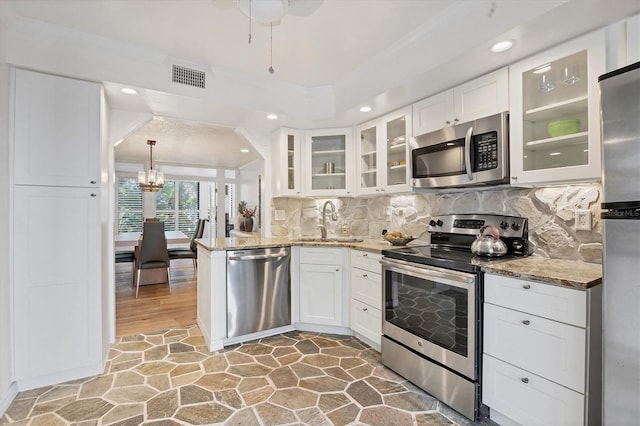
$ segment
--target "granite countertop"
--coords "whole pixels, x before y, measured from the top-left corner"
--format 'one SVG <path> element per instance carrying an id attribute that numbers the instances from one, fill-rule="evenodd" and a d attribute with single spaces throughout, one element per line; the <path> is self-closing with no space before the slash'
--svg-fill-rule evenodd
<path id="1" fill-rule="evenodd" d="M 587 289 L 602 283 L 602 265 L 577 261 L 544 258 L 536 256 L 532 256 L 524 258 L 481 264 L 483 270 L 488 273 L 507 276 L 580 289 Z M 282 237 L 262 237 L 258 236 L 247 238 L 217 238 L 213 240 L 204 239 L 196 240 L 199 245 L 210 251 L 234 250 L 288 246 L 315 246 L 352 248 L 381 254 L 382 250 L 388 249 L 393 247 L 390 243 L 382 239 L 364 239 L 358 242 L 318 241 L 306 241 L 298 238 Z"/>
<path id="2" fill-rule="evenodd" d="M 212 240 L 204 239 L 196 240 L 197 244 L 210 251 L 264 248 L 286 246 L 311 246 L 340 247 L 353 248 L 380 254 L 384 250 L 393 247 L 390 243 L 382 239 L 364 239 L 358 242 L 318 241 L 307 241 L 298 238 L 282 237 L 258 237 L 238 238 L 234 237 L 228 238 L 217 238 Z"/>
<path id="3" fill-rule="evenodd" d="M 599 264 L 568 260 L 541 258 L 543 257 L 531 256 L 529 257 L 486 265 L 483 266 L 483 270 L 488 273 L 507 276 L 580 289 L 587 289 L 602 283 L 602 265 Z"/>

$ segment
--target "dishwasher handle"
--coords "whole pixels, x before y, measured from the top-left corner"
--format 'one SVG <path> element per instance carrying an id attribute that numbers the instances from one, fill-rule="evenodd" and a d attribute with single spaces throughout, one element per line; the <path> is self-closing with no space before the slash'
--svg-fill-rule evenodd
<path id="1" fill-rule="evenodd" d="M 247 255 L 229 256 L 228 260 L 237 260 L 239 261 L 252 260 L 277 259 L 284 258 L 288 256 L 288 254 L 276 253 L 275 254 L 253 255 Z"/>

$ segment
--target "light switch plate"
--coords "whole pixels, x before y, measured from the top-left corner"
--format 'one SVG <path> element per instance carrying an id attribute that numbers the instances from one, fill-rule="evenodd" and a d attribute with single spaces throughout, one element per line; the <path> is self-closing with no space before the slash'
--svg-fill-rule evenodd
<path id="1" fill-rule="evenodd" d="M 575 211 L 575 229 L 577 230 L 590 231 L 592 228 L 592 218 L 590 210 L 579 209 Z"/>
<path id="2" fill-rule="evenodd" d="M 275 210 L 274 216 L 275 220 L 276 221 L 284 221 L 285 219 L 285 211 L 283 210 Z"/>

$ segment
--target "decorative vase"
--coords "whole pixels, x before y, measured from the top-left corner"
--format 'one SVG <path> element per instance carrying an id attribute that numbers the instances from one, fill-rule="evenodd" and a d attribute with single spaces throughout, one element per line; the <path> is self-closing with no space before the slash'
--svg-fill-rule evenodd
<path id="1" fill-rule="evenodd" d="M 249 217 L 247 218 L 245 218 L 243 222 L 244 224 L 244 230 L 247 232 L 252 232 L 253 230 L 253 218 Z"/>

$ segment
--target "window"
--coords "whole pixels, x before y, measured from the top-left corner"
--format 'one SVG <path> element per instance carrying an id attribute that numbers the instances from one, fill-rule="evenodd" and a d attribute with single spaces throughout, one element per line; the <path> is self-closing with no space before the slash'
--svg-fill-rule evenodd
<path id="1" fill-rule="evenodd" d="M 136 178 L 118 178 L 118 185 L 117 206 L 118 218 L 118 233 L 127 232 L 142 232 L 142 192 L 139 187 Z"/>
<path id="2" fill-rule="evenodd" d="M 197 220 L 199 217 L 199 192 L 200 186 L 198 182 L 192 181 L 165 181 L 164 187 L 157 193 L 156 200 L 156 217 L 165 223 L 165 230 L 178 230 L 183 232 L 189 236 L 194 233 Z"/>

